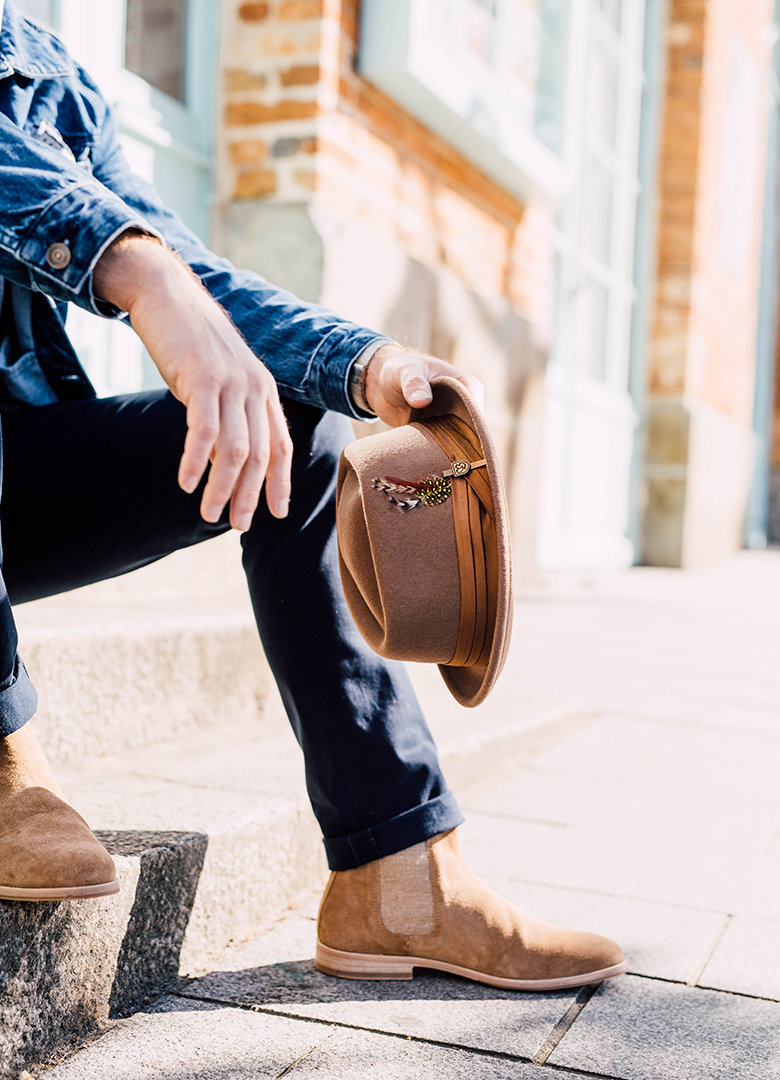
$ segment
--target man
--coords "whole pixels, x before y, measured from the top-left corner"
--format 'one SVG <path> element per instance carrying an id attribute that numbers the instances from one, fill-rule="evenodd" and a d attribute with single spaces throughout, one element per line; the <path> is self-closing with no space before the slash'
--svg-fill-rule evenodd
<path id="1" fill-rule="evenodd" d="M 213 255 L 126 165 L 112 116 L 98 89 L 53 36 L 5 4 L 0 39 L 0 204 L 0 387 L 3 463 L 0 635 L 0 896 L 28 900 L 103 895 L 116 890 L 114 862 L 63 797 L 27 724 L 35 712 L 36 695 L 18 655 L 11 605 L 123 573 L 232 527 L 242 532 L 243 558 L 260 635 L 305 759 L 308 788 L 333 873 L 321 910 L 319 942 L 344 962 L 332 973 L 349 975 L 349 956 L 411 957 L 501 985 L 535 989 L 583 983 L 624 971 L 622 950 L 604 938 L 550 928 L 518 912 L 474 879 L 459 857 L 455 830 L 463 818 L 442 776 L 433 743 L 404 670 L 375 656 L 363 643 L 349 617 L 338 580 L 334 518 L 335 473 L 340 451 L 351 435 L 347 417 L 375 415 L 395 427 L 431 400 L 430 378 L 451 373 L 479 398 L 478 381 L 293 296 Z M 63 330 L 69 301 L 104 317 L 129 318 L 171 390 L 97 400 Z"/>

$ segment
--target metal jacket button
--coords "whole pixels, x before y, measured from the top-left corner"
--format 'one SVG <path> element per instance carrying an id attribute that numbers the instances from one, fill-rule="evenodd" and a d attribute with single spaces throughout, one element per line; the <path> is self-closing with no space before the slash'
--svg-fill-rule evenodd
<path id="1" fill-rule="evenodd" d="M 72 256 L 69 248 L 65 243 L 57 242 L 50 245 L 46 251 L 45 258 L 49 266 L 56 270 L 60 270 L 64 269 L 70 264 Z"/>

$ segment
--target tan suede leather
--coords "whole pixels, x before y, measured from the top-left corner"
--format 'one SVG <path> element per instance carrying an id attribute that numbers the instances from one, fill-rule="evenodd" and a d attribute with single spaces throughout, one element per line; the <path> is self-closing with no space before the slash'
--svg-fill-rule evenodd
<path id="1" fill-rule="evenodd" d="M 379 861 L 374 861 L 356 869 L 331 873 L 320 907 L 318 919 L 318 936 L 321 941 L 333 948 L 346 951 L 378 953 L 384 955 L 407 954 L 407 937 L 389 932 L 382 924 L 380 918 Z"/>
<path id="2" fill-rule="evenodd" d="M 380 860 L 350 871 L 333 873 L 320 908 L 318 941 L 329 948 L 346 953 L 425 958 L 487 976 L 513 980 L 539 981 L 570 978 L 614 968 L 624 962 L 622 949 L 609 939 L 590 933 L 568 930 L 549 925 L 521 912 L 482 883 L 465 864 L 460 853 L 457 835 L 454 829 L 427 841 L 430 876 L 434 905 L 434 929 L 430 934 L 406 936 L 391 933 L 380 923 Z"/>
<path id="3" fill-rule="evenodd" d="M 70 888 L 101 885 L 116 880 L 116 868 L 110 855 L 94 836 L 85 821 L 74 809 L 52 792 L 42 787 L 29 787 L 4 796 L 0 802 L 0 886 L 24 890 Z"/>

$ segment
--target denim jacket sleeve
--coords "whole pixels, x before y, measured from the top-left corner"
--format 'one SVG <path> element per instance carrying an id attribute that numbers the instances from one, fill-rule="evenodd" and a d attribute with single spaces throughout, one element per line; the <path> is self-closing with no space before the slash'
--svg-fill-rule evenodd
<path id="1" fill-rule="evenodd" d="M 92 271 L 105 248 L 127 228 L 134 227 L 153 232 L 142 216 L 90 175 L 84 168 L 14 124 L 8 117 L 0 114 L 0 275 L 32 290 L 44 292 L 57 301 L 71 301 L 99 314 L 109 314 L 110 305 L 104 305 L 92 296 Z M 60 260 L 46 257 L 54 244 L 66 245 L 67 255 L 59 248 Z"/>
<path id="2" fill-rule="evenodd" d="M 93 160 L 94 176 L 165 239 L 198 276 L 210 293 L 227 311 L 254 353 L 272 370 L 281 395 L 365 420 L 365 414 L 355 409 L 348 390 L 349 370 L 356 359 L 372 344 L 392 340 L 379 333 L 346 320 L 320 305 L 304 302 L 255 273 L 235 268 L 228 260 L 214 255 L 184 224 L 178 216 L 164 205 L 153 187 L 130 171 L 119 142 L 113 115 L 107 109 L 100 144 L 95 150 Z"/>

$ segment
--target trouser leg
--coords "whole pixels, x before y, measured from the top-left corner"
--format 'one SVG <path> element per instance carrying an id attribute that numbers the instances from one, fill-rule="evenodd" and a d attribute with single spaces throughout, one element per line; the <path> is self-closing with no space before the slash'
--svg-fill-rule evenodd
<path id="1" fill-rule="evenodd" d="M 249 532 L 243 537 L 244 561 L 260 635 L 295 733 L 304 751 L 308 790 L 324 836 L 331 868 L 347 869 L 403 849 L 459 824 L 463 818 L 440 770 L 436 749 L 403 665 L 381 659 L 369 649 L 357 631 L 345 603 L 339 578 L 335 526 L 335 480 L 340 451 L 352 435 L 350 423 L 342 416 L 290 403 L 285 407 L 295 447 L 292 496 L 289 518 L 276 520 L 261 506 Z"/>
<path id="2" fill-rule="evenodd" d="M 2 550 L 0 546 L 0 738 L 4 738 L 21 728 L 35 713 L 37 706 L 37 694 L 17 653 L 18 637 L 10 600 L 2 573 Z M 0 485 L 2 480 L 2 442 L 0 438 Z"/>
<path id="3" fill-rule="evenodd" d="M 440 771 L 433 743 L 403 668 L 377 658 L 361 640 L 346 610 L 338 579 L 335 538 L 334 492 L 336 463 L 350 426 L 343 418 L 287 401 L 286 409 L 295 448 L 291 516 L 277 522 L 262 503 L 244 540 L 244 559 L 259 631 L 296 734 L 304 750 L 309 794 L 323 832 L 331 867 L 344 870 L 401 849 L 458 824 L 463 819 Z M 5 578 L 12 603 L 34 599 L 121 574 L 228 529 L 226 514 L 216 526 L 201 521 L 198 495 L 187 496 L 178 488 L 176 477 L 185 431 L 184 409 L 167 393 L 156 392 L 110 399 L 59 404 L 4 416 L 5 482 L 2 505 Z M 2 646 L 15 653 L 15 639 Z"/>

